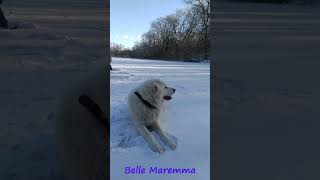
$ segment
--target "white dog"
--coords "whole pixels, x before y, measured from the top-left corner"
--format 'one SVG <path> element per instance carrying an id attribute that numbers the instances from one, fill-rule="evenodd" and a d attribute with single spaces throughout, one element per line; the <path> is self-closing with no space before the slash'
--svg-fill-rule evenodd
<path id="1" fill-rule="evenodd" d="M 170 100 L 175 92 L 175 88 L 167 87 L 163 81 L 157 80 L 148 80 L 140 85 L 129 94 L 128 101 L 129 111 L 132 117 L 133 123 L 139 133 L 145 140 L 148 144 L 152 151 L 162 154 L 164 150 L 163 146 L 159 144 L 149 131 L 148 128 L 152 128 L 159 136 L 161 140 L 173 150 L 175 150 L 176 146 L 175 142 L 169 139 L 169 138 L 161 128 L 159 125 L 159 120 L 160 114 L 163 109 L 163 104 L 164 100 Z"/>

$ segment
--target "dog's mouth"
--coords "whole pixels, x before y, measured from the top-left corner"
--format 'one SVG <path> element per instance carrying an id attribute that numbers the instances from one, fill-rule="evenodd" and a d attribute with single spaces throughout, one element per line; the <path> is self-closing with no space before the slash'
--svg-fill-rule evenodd
<path id="1" fill-rule="evenodd" d="M 173 97 L 167 95 L 162 97 L 166 100 L 171 100 L 172 98 Z"/>

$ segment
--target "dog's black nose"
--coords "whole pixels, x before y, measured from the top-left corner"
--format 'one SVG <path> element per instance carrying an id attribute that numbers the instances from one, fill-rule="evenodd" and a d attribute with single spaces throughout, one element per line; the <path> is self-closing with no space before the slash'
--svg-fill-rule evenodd
<path id="1" fill-rule="evenodd" d="M 176 91 L 173 87 L 173 91 L 175 92 Z"/>

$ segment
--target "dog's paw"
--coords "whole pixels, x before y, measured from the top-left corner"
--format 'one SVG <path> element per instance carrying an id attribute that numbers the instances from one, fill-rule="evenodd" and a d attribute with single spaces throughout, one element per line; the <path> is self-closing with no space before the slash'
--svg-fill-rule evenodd
<path id="1" fill-rule="evenodd" d="M 160 154 L 163 154 L 165 149 L 164 148 L 162 145 L 158 144 L 155 145 L 155 146 L 151 148 L 152 150 L 153 151 Z"/>
<path id="2" fill-rule="evenodd" d="M 169 146 L 172 150 L 175 150 L 177 148 L 177 144 L 175 142 L 171 142 L 170 141 Z"/>
<path id="3" fill-rule="evenodd" d="M 159 145 L 157 148 L 157 152 L 161 154 L 163 154 L 165 150 L 163 146 Z"/>

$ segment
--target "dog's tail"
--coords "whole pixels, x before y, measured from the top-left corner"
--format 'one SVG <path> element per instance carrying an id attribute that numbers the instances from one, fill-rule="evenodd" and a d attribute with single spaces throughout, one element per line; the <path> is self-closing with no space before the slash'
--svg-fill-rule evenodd
<path id="1" fill-rule="evenodd" d="M 103 112 L 99 106 L 99 105 L 94 102 L 90 97 L 84 94 L 78 98 L 79 103 L 85 107 L 101 122 L 104 127 L 108 130 L 110 129 L 110 124 L 108 118 L 109 117 L 105 117 Z"/>

